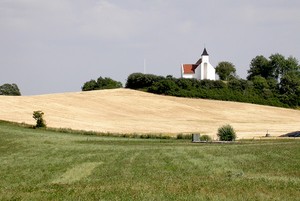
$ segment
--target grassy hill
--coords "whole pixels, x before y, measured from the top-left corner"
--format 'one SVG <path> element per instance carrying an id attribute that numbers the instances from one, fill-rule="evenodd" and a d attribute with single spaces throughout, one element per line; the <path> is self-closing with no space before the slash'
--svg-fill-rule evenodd
<path id="1" fill-rule="evenodd" d="M 173 135 L 180 133 L 188 133 L 195 132 L 215 136 L 218 128 L 225 124 L 231 124 L 237 131 L 238 138 L 250 138 L 256 136 L 264 136 L 268 131 L 271 135 L 276 136 L 299 130 L 300 120 L 300 111 L 296 110 L 242 103 L 183 98 L 163 96 L 127 89 L 116 89 L 114 90 L 105 90 L 85 92 L 16 97 L 0 96 L 0 119 L 4 120 L 34 124 L 34 120 L 32 116 L 33 111 L 38 110 L 42 110 L 45 114 L 45 119 L 49 127 L 64 128 L 69 128 L 81 130 L 92 130 L 101 132 L 124 133 L 159 133 Z"/>
<path id="2" fill-rule="evenodd" d="M 0 200 L 234 200 L 298 200 L 300 196 L 300 171 L 300 140 L 275 140 L 243 141 L 237 144 L 194 144 L 184 140 L 149 140 L 90 136 L 56 133 L 45 130 L 24 128 L 8 123 L 0 121 Z"/>

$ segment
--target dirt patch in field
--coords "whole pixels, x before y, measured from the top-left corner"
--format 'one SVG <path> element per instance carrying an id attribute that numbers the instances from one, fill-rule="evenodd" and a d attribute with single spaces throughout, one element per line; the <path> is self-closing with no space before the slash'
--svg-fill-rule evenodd
<path id="1" fill-rule="evenodd" d="M 132 133 L 159 133 L 173 135 L 180 133 L 191 133 L 195 132 L 210 135 L 214 137 L 219 127 L 225 124 L 231 124 L 237 131 L 238 138 L 249 138 L 257 136 L 264 136 L 267 132 L 273 136 L 278 136 L 287 133 L 295 131 L 300 129 L 300 111 L 296 110 L 249 104 L 232 102 L 197 99 L 193 99 L 163 96 L 127 89 L 115 89 L 113 90 L 106 90 L 83 92 L 17 97 L 0 96 L 0 119 L 4 120 L 34 124 L 35 122 L 32 116 L 33 111 L 38 110 L 42 110 L 45 114 L 45 118 L 49 127 L 64 128 L 69 128 L 81 130 L 91 130 L 103 132 Z"/>
<path id="2" fill-rule="evenodd" d="M 52 183 L 57 183 L 70 184 L 80 180 L 84 178 L 89 176 L 96 167 L 103 163 L 90 162 L 88 163 L 84 163 L 76 166 L 68 170 L 58 178 L 53 181 Z"/>

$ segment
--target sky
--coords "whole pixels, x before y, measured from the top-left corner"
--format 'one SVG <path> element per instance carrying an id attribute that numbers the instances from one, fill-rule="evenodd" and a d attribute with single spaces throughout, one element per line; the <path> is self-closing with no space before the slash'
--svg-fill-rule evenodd
<path id="1" fill-rule="evenodd" d="M 125 84 L 127 78 L 131 73 L 140 72 L 164 76 L 169 75 L 180 77 L 180 67 L 182 63 L 194 63 L 200 58 L 205 46 L 210 56 L 210 63 L 215 66 L 222 61 L 228 61 L 234 64 L 240 77 L 246 78 L 250 62 L 255 56 L 262 55 L 268 57 L 272 54 L 279 53 L 287 57 L 293 56 L 300 60 L 300 0 L 294 0 L 158 0 L 13 0 L 0 0 L 0 85 L 7 83 L 16 83 L 19 87 L 22 95 L 33 95 L 81 91 L 82 85 L 87 81 L 101 77 L 109 77 Z"/>

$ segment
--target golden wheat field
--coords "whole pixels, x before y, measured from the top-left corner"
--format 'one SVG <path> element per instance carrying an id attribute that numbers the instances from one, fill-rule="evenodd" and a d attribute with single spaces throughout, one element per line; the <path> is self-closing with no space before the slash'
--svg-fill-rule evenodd
<path id="1" fill-rule="evenodd" d="M 264 136 L 267 132 L 273 136 L 278 136 L 290 132 L 300 130 L 300 111 L 296 110 L 250 104 L 232 102 L 209 100 L 182 98 L 158 95 L 127 89 L 114 89 L 112 90 L 104 90 L 85 92 L 80 92 L 30 96 L 10 97 L 12 96 L 0 96 L 0 119 L 5 120 L 31 124 L 35 124 L 35 120 L 32 117 L 33 111 L 41 110 L 45 113 L 44 117 L 48 127 L 63 128 L 69 128 L 78 130 L 82 130 L 117 133 L 155 133 L 160 134 L 175 135 L 179 133 L 198 133 L 211 135 L 212 137 L 216 136 L 217 129 L 224 124 L 231 124 L 237 132 L 238 139 Z"/>

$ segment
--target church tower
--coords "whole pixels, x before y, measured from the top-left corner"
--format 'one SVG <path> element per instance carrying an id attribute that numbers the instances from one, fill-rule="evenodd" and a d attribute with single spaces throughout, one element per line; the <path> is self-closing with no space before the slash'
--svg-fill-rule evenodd
<path id="1" fill-rule="evenodd" d="M 209 57 L 209 53 L 208 55 L 207 51 L 205 47 L 201 56 L 202 61 L 201 68 L 201 76 L 200 80 L 207 79 L 208 79 L 208 71 Z"/>

